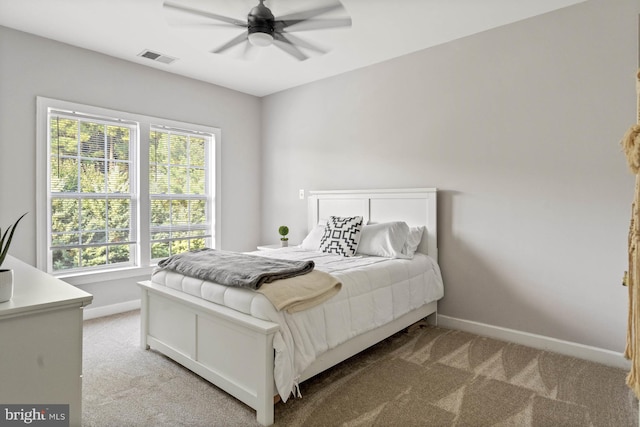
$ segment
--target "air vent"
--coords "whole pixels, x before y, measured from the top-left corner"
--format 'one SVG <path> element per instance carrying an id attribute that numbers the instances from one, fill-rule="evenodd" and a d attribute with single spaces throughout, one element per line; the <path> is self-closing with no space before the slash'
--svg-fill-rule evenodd
<path id="1" fill-rule="evenodd" d="M 170 57 L 170 56 L 158 53 L 149 50 L 145 50 L 138 54 L 138 56 L 139 56 L 150 59 L 154 61 L 159 62 L 166 64 L 170 64 L 176 60 L 177 58 Z"/>

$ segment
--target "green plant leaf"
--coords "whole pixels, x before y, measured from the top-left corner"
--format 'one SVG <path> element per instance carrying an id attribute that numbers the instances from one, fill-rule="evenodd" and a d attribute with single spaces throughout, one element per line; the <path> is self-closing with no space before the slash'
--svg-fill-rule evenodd
<path id="1" fill-rule="evenodd" d="M 0 239 L 0 266 L 2 265 L 8 252 L 15 230 L 20 220 L 28 213 L 24 213 L 16 222 L 12 224 L 5 230 L 3 235 L 0 228 L 0 233 L 2 236 Z"/>

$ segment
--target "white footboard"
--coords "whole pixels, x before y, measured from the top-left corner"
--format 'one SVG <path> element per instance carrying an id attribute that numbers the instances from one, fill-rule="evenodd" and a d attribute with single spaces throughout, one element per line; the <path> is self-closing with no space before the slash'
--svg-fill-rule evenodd
<path id="1" fill-rule="evenodd" d="M 273 338 L 279 327 L 276 323 L 261 320 L 169 288 L 146 281 L 139 283 L 142 292 L 141 319 L 141 344 L 144 349 L 153 348 L 178 362 L 256 410 L 258 422 L 265 426 L 274 422 L 274 361 Z"/>
<path id="2" fill-rule="evenodd" d="M 146 281 L 138 283 L 142 290 L 141 319 L 141 344 L 144 349 L 152 348 L 164 354 L 222 389 L 256 410 L 257 421 L 263 425 L 274 424 L 274 361 L 273 338 L 280 326 L 275 323 L 262 320 L 172 289 Z M 301 382 L 325 370 L 418 321 L 438 312 L 435 301 L 408 313 L 385 325 L 358 336 L 323 354 L 302 373 Z"/>

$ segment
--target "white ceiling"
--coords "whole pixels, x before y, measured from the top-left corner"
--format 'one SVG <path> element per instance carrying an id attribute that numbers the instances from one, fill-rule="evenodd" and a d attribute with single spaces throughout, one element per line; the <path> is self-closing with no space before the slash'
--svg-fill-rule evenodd
<path id="1" fill-rule="evenodd" d="M 257 96 L 262 96 L 393 58 L 496 27 L 585 1 L 581 0 L 342 0 L 345 10 L 327 17 L 350 15 L 352 19 L 352 28 L 299 32 L 297 36 L 325 48 L 328 53 L 300 61 L 284 53 L 276 47 L 252 48 L 243 56 L 241 48 L 221 54 L 209 53 L 243 31 L 218 25 L 203 25 L 203 20 L 182 18 L 163 8 L 163 0 L 0 0 L 0 25 L 34 34 L 169 72 L 212 83 Z M 259 0 L 173 0 L 180 3 L 218 14 L 245 20 L 250 9 L 257 4 Z M 266 0 L 265 4 L 278 16 L 327 4 L 333 0 Z M 145 48 L 178 59 L 172 64 L 163 64 L 138 56 Z"/>

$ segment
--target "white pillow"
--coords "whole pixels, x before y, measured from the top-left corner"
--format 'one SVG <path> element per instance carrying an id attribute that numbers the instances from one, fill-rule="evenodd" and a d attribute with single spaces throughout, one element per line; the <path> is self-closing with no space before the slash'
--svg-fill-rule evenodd
<path id="1" fill-rule="evenodd" d="M 410 227 L 408 236 L 404 246 L 402 250 L 402 254 L 407 258 L 413 258 L 414 255 L 422 239 L 422 237 L 426 228 L 425 226 L 419 226 L 417 227 Z"/>
<path id="2" fill-rule="evenodd" d="M 391 222 L 367 225 L 363 226 L 362 232 L 357 251 L 360 254 L 394 258 L 402 257 L 402 250 L 409 234 L 409 226 L 404 222 Z"/>
<path id="3" fill-rule="evenodd" d="M 300 245 L 300 248 L 311 251 L 320 251 L 320 242 L 324 233 L 326 225 L 326 221 L 322 221 L 317 225 L 315 226 L 303 240 Z"/>
<path id="4" fill-rule="evenodd" d="M 340 217 L 330 216 L 321 239 L 320 246 L 320 251 L 327 253 L 331 253 L 341 255 L 347 257 L 354 256 L 358 247 L 363 223 L 363 216 L 347 217 Z"/>

